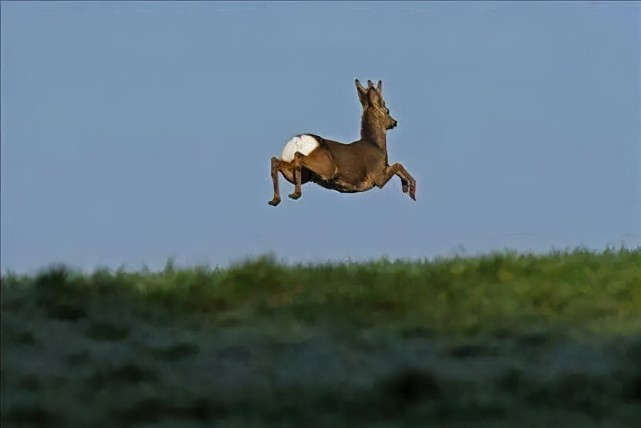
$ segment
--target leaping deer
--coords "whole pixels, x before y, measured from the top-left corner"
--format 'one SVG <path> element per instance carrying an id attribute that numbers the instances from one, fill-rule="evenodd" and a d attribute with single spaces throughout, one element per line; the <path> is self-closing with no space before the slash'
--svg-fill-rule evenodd
<path id="1" fill-rule="evenodd" d="M 382 81 L 379 81 L 376 88 L 370 80 L 366 90 L 357 79 L 355 79 L 358 96 L 363 109 L 361 124 L 361 139 L 347 144 L 329 140 L 313 134 L 299 134 L 286 143 L 279 158 L 275 157 L 271 158 L 271 176 L 273 181 L 274 195 L 269 204 L 276 207 L 281 201 L 279 189 L 278 172 L 282 173 L 286 180 L 295 185 L 294 192 L 289 197 L 296 200 L 302 196 L 301 185 L 311 181 L 325 188 L 343 193 L 351 193 L 368 191 L 374 187 L 383 188 L 395 174 L 400 178 L 403 192 L 408 194 L 415 201 L 416 181 L 399 162 L 389 166 L 386 142 L 386 132 L 396 127 L 398 123 L 390 114 L 382 95 Z"/>

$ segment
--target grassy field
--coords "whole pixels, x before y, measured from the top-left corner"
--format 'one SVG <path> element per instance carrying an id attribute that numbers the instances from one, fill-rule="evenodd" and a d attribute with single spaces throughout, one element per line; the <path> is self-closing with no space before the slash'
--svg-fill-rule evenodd
<path id="1" fill-rule="evenodd" d="M 162 272 L 97 271 L 87 275 L 59 266 L 32 276 L 6 275 L 2 277 L 2 422 L 4 427 L 363 427 L 641 427 L 641 249 L 592 252 L 580 250 L 542 255 L 500 253 L 474 258 L 454 258 L 431 261 L 387 261 L 299 266 L 286 266 L 267 256 L 224 269 L 166 267 Z"/>

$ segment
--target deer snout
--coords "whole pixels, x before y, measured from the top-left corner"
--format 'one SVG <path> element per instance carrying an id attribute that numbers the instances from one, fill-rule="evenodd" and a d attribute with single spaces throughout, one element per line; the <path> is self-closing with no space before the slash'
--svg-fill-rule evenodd
<path id="1" fill-rule="evenodd" d="M 392 129 L 398 126 L 398 122 L 397 120 L 393 120 L 392 126 L 391 127 Z"/>

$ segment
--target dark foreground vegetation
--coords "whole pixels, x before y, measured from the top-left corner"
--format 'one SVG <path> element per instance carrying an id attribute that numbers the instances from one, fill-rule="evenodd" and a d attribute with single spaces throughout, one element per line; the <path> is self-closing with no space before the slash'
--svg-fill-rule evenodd
<path id="1" fill-rule="evenodd" d="M 100 270 L 88 275 L 57 266 L 33 276 L 6 275 L 2 277 L 2 425 L 6 427 L 379 427 L 641 427 L 641 249 L 600 252 L 576 251 L 544 255 L 496 254 L 475 258 L 454 258 L 427 262 L 384 261 L 287 267 L 268 257 L 249 261 L 227 269 L 176 269 L 169 264 L 162 273 Z"/>

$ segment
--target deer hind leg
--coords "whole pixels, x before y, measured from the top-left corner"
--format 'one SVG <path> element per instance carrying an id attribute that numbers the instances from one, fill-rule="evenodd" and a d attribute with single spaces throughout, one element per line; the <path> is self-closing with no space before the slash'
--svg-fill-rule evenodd
<path id="1" fill-rule="evenodd" d="M 326 150 L 318 149 L 306 156 L 299 152 L 294 153 L 293 168 L 293 175 L 295 188 L 293 193 L 287 196 L 293 199 L 299 199 L 302 194 L 302 172 L 303 168 L 314 174 L 324 180 L 328 181 L 334 178 L 337 173 L 337 169 L 332 157 Z"/>
<path id="2" fill-rule="evenodd" d="M 401 179 L 401 183 L 403 188 L 403 192 L 406 193 L 409 191 L 409 196 L 414 200 L 416 200 L 415 194 L 416 190 L 416 182 L 414 179 L 400 163 L 396 163 L 391 166 L 387 167 L 384 179 L 382 183 L 379 187 L 382 188 L 395 174 Z"/>
<path id="3" fill-rule="evenodd" d="M 271 162 L 271 178 L 272 176 L 274 194 L 273 199 L 267 203 L 273 206 L 277 206 L 281 201 L 279 189 L 279 183 L 278 174 L 280 170 L 281 164 L 280 166 L 280 161 L 277 157 L 272 157 Z"/>

